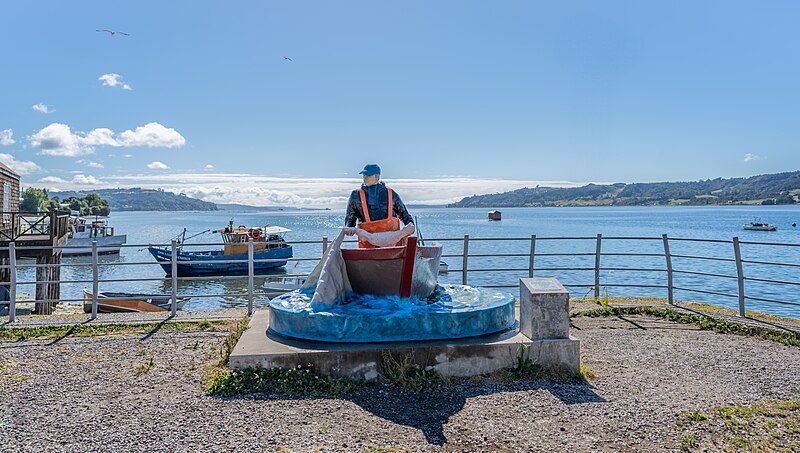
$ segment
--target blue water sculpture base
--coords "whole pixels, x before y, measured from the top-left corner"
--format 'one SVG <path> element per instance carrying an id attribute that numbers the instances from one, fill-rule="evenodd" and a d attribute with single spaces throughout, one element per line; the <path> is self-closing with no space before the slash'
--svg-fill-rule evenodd
<path id="1" fill-rule="evenodd" d="M 459 285 L 440 285 L 432 297 L 421 299 L 349 294 L 345 303 L 328 307 L 324 310 L 314 310 L 311 306 L 311 295 L 298 290 L 270 300 L 270 331 L 284 336 L 308 340 L 342 343 L 361 343 L 453 339 L 479 336 L 509 329 L 515 325 L 515 298 L 512 294 L 495 290 Z"/>

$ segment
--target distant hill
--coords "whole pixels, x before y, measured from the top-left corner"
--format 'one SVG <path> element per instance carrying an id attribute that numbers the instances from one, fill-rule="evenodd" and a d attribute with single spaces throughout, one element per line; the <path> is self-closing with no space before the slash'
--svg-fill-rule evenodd
<path id="1" fill-rule="evenodd" d="M 488 208 L 507 207 L 551 206 L 633 206 L 656 205 L 711 205 L 756 204 L 766 205 L 779 204 L 796 204 L 800 193 L 800 171 L 761 175 L 746 178 L 712 179 L 689 182 L 634 183 L 630 184 L 620 183 L 605 185 L 593 184 L 572 188 L 556 188 L 546 187 L 524 188 L 502 193 L 470 196 L 447 206 L 449 207 L 484 207 Z"/>
<path id="2" fill-rule="evenodd" d="M 150 189 L 132 188 L 130 189 L 104 189 L 74 192 L 76 191 L 51 192 L 50 196 L 57 196 L 61 200 L 71 197 L 83 197 L 87 194 L 94 193 L 107 200 L 112 211 L 217 211 L 218 209 L 216 204 L 189 197 L 183 194 L 176 194 L 158 189 Z"/>

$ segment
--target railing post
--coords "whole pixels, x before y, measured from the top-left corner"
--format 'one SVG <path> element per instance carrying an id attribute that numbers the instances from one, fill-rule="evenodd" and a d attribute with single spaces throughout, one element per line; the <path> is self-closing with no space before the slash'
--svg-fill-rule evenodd
<path id="1" fill-rule="evenodd" d="M 667 277 L 668 297 L 668 302 L 670 305 L 674 305 L 673 290 L 673 270 L 671 261 L 671 257 L 668 240 L 668 236 L 665 232 L 662 237 L 666 262 Z"/>
<path id="2" fill-rule="evenodd" d="M 248 241 L 248 309 L 248 316 L 251 316 L 253 314 L 254 292 L 254 244 L 253 239 L 251 236 Z"/>
<path id="3" fill-rule="evenodd" d="M 534 263 L 535 255 L 536 235 L 532 233 L 530 241 L 530 247 L 529 268 L 529 272 L 528 278 L 532 278 L 534 274 Z"/>
<path id="4" fill-rule="evenodd" d="M 595 299 L 599 299 L 600 295 L 600 266 L 601 250 L 601 246 L 602 234 L 597 234 L 596 243 L 596 247 L 595 264 L 594 271 L 595 275 L 594 290 Z"/>
<path id="5" fill-rule="evenodd" d="M 177 264 L 177 241 L 172 239 L 171 244 L 171 316 L 175 316 L 177 311 L 177 279 L 178 275 Z"/>
<path id="6" fill-rule="evenodd" d="M 99 276 L 97 241 L 92 241 L 91 263 L 92 267 L 92 297 L 91 314 L 90 319 L 92 320 L 96 319 L 98 311 Z"/>
<path id="7" fill-rule="evenodd" d="M 463 250 L 462 273 L 462 284 L 467 286 L 468 278 L 468 263 L 469 241 L 469 235 L 465 233 L 463 243 Z"/>
<path id="8" fill-rule="evenodd" d="M 8 249 L 9 257 L 9 322 L 14 323 L 16 320 L 16 294 L 17 290 L 16 283 L 16 257 L 15 242 L 11 241 L 9 244 L 9 251 Z"/>
<path id="9" fill-rule="evenodd" d="M 323 236 L 322 241 L 322 253 L 323 259 L 326 254 L 328 247 L 328 236 Z"/>
<path id="10" fill-rule="evenodd" d="M 739 316 L 746 317 L 745 308 L 745 297 L 744 278 L 742 261 L 740 249 L 739 238 L 737 237 L 733 237 L 733 242 L 737 271 Z"/>

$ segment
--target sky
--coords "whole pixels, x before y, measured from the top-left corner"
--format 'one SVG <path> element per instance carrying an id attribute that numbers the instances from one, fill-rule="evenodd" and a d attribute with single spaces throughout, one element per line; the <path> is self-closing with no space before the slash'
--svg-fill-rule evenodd
<path id="1" fill-rule="evenodd" d="M 533 185 L 571 186 L 584 183 L 679 181 L 800 170 L 800 114 L 800 2 L 688 1 L 652 2 L 611 0 L 551 2 L 516 1 L 342 1 L 244 2 L 160 1 L 2 2 L 0 10 L 0 160 L 22 175 L 22 185 L 56 190 L 113 187 L 158 187 L 213 201 L 261 205 L 338 206 L 359 183 L 358 171 L 367 163 L 380 163 L 384 179 L 410 203 L 444 203 L 478 193 L 492 193 Z"/>

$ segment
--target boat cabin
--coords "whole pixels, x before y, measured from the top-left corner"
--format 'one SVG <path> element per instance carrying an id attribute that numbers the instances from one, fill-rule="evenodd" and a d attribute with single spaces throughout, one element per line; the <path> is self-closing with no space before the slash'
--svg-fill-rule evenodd
<path id="1" fill-rule="evenodd" d="M 491 220 L 496 221 L 500 221 L 501 219 L 501 212 L 496 210 L 494 210 L 488 212 L 488 219 Z"/>
<path id="2" fill-rule="evenodd" d="M 234 227 L 232 222 L 224 229 L 214 231 L 221 234 L 224 243 L 223 252 L 224 255 L 241 255 L 249 253 L 247 249 L 249 240 L 252 239 L 254 243 L 254 252 L 260 252 L 288 246 L 281 234 L 292 230 L 277 226 L 270 226 L 249 228 L 244 225 Z"/>
<path id="3" fill-rule="evenodd" d="M 107 225 L 105 219 L 89 219 L 78 217 L 70 218 L 68 226 L 68 238 L 94 238 L 110 236 L 114 236 L 114 228 Z"/>

